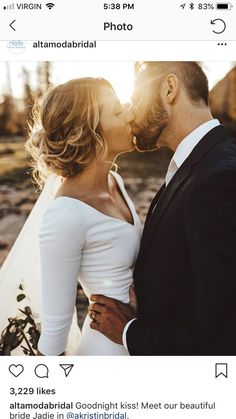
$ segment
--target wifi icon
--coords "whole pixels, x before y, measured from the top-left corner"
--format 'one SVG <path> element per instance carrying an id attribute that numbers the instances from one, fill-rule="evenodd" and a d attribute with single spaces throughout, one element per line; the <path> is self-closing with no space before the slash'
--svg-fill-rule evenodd
<path id="1" fill-rule="evenodd" d="M 50 10 L 56 5 L 54 3 L 47 3 L 46 5 Z"/>

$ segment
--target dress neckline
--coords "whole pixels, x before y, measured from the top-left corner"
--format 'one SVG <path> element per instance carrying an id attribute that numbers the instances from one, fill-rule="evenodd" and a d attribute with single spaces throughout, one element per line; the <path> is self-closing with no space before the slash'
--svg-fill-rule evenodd
<path id="1" fill-rule="evenodd" d="M 117 176 L 116 172 L 110 171 L 126 203 L 129 209 L 133 219 L 133 223 L 128 222 L 128 221 L 113 217 L 106 214 L 98 210 L 89 204 L 77 198 L 70 197 L 65 195 L 62 195 L 56 198 L 55 197 L 55 201 L 61 198 L 65 198 L 67 199 L 76 201 L 80 203 L 94 211 L 104 216 L 105 217 L 110 219 L 121 223 L 126 224 L 132 227 L 136 227 L 136 220 L 135 213 L 132 208 L 131 201 L 123 185 L 119 180 L 119 175 Z"/>

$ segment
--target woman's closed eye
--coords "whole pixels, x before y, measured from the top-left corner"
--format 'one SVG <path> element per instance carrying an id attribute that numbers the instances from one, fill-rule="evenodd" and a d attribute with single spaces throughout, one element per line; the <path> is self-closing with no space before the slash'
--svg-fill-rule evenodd
<path id="1" fill-rule="evenodd" d="M 114 108 L 114 115 L 117 116 L 123 113 L 125 109 L 120 102 L 117 102 Z"/>
<path id="2" fill-rule="evenodd" d="M 120 110 L 115 112 L 116 117 L 117 116 L 123 113 L 124 111 L 124 109 L 122 109 Z"/>
<path id="3" fill-rule="evenodd" d="M 119 105 L 115 107 L 114 112 L 115 115 L 117 116 L 121 114 L 126 110 L 125 107 L 120 104 Z"/>

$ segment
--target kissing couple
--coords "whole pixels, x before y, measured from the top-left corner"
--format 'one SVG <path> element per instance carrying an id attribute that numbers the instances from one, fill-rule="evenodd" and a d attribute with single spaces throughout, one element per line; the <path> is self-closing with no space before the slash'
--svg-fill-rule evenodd
<path id="1" fill-rule="evenodd" d="M 75 306 L 78 280 L 89 300 L 89 309 L 78 342 L 76 355 L 236 355 L 236 347 L 236 145 L 219 121 L 213 118 L 208 103 L 208 80 L 197 62 L 143 62 L 138 65 L 131 108 L 123 107 L 109 82 L 99 78 L 83 78 L 70 81 L 51 90 L 42 100 L 27 146 L 33 165 L 33 175 L 41 187 L 53 175 L 59 182 L 50 205 L 45 209 L 40 226 L 39 239 L 41 295 L 41 334 L 38 345 L 38 355 L 65 355 Z M 113 167 L 118 155 L 132 151 L 135 147 L 141 151 L 151 151 L 166 147 L 174 152 L 165 177 L 165 182 L 152 202 L 147 215 L 143 232 L 137 212 L 125 189 L 123 180 Z"/>

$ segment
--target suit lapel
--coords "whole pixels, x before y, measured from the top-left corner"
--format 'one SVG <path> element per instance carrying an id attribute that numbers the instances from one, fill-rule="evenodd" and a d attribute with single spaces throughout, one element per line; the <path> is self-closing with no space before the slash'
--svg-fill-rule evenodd
<path id="1" fill-rule="evenodd" d="M 191 166 L 187 166 L 185 170 L 178 171 L 171 181 L 167 186 L 163 192 L 152 214 L 149 218 L 149 220 L 145 226 L 144 234 L 143 235 L 141 244 L 140 255 L 144 250 L 156 228 L 161 219 L 161 218 L 174 194 L 185 180 L 190 176 L 191 172 Z"/>
<path id="2" fill-rule="evenodd" d="M 197 145 L 179 169 L 171 180 L 167 187 L 163 190 L 161 195 L 157 194 L 155 198 L 154 197 L 155 202 L 151 204 L 143 235 L 141 245 L 139 256 L 143 253 L 149 242 L 165 211 L 174 195 L 181 186 L 188 178 L 191 174 L 193 166 L 199 162 L 205 155 L 208 151 L 218 143 L 225 140 L 228 136 L 223 126 L 218 126 L 211 130 Z M 155 207 L 154 211 L 152 213 L 150 210 L 154 208 Z M 156 202 L 157 204 L 155 208 Z"/>
<path id="3" fill-rule="evenodd" d="M 159 200 L 165 188 L 165 182 L 161 187 L 160 189 L 155 196 L 150 206 L 146 217 L 144 229 L 146 229 L 146 227 L 148 224 L 152 214 L 153 210 L 155 206 Z"/>

